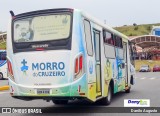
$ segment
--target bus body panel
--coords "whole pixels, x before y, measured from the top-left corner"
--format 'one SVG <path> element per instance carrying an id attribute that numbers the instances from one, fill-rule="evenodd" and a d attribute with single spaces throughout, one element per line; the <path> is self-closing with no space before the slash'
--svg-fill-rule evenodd
<path id="1" fill-rule="evenodd" d="M 69 51 L 60 51 L 56 50 L 58 51 L 42 51 L 29 53 L 29 52 L 20 53 L 16 53 L 13 58 L 14 59 L 16 59 L 13 63 L 14 68 L 16 69 L 14 73 L 16 74 L 13 76 L 19 77 L 16 81 L 17 84 L 21 84 L 25 86 L 31 86 L 35 85 L 40 86 L 50 85 L 57 86 L 60 84 L 67 84 L 71 82 L 71 77 L 72 75 L 68 72 L 70 72 L 72 68 L 70 68 L 70 55 L 71 55 Z M 63 58 L 66 57 L 65 59 Z"/>

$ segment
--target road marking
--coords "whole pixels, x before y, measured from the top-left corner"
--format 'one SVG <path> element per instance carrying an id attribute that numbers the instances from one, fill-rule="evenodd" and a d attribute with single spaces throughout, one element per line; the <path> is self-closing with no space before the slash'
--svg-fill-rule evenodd
<path id="1" fill-rule="evenodd" d="M 135 77 L 135 79 L 137 79 L 146 80 L 144 79 L 148 80 L 146 79 L 154 80 L 157 79 L 155 80 L 159 79 L 160 79 L 160 78 L 156 77 L 144 77 L 138 78 L 140 77 Z"/>
<path id="2" fill-rule="evenodd" d="M 151 78 L 149 79 L 152 80 L 156 79 L 157 78 L 153 77 Z"/>
<path id="3" fill-rule="evenodd" d="M 147 79 L 144 77 L 143 78 L 139 78 L 143 80 L 143 79 Z"/>
<path id="4" fill-rule="evenodd" d="M 9 92 L 0 92 L 0 94 L 4 94 L 8 93 L 9 95 Z"/>

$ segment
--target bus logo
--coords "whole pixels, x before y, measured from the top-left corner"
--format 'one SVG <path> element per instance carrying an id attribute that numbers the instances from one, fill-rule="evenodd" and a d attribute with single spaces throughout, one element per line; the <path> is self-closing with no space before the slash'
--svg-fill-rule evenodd
<path id="1" fill-rule="evenodd" d="M 21 67 L 21 72 L 22 70 L 25 75 L 27 70 L 28 70 L 28 66 L 26 66 L 27 62 L 24 58 L 23 61 L 20 63 L 24 66 Z"/>

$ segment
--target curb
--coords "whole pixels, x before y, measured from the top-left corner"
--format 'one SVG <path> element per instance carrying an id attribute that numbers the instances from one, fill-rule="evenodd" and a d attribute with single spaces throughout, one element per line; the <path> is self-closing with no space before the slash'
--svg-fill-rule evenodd
<path id="1" fill-rule="evenodd" d="M 7 90 L 9 89 L 9 86 L 7 85 L 5 86 L 0 86 L 0 91 Z"/>

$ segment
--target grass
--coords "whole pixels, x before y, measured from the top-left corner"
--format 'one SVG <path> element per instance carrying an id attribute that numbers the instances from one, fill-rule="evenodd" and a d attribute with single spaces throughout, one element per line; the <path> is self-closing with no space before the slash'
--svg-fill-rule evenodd
<path id="1" fill-rule="evenodd" d="M 160 26 L 160 23 L 155 23 L 157 24 L 146 24 L 140 25 L 130 26 L 132 25 L 129 26 L 125 25 L 121 27 L 116 27 L 113 29 L 115 29 L 120 32 L 128 36 L 136 36 L 145 35 L 149 35 L 152 29 L 152 26 Z"/>
<path id="2" fill-rule="evenodd" d="M 2 42 L 1 40 L 0 45 L 0 49 L 6 49 L 6 42 Z M 5 32 L 0 31 L 0 34 Z"/>
<path id="3" fill-rule="evenodd" d="M 0 43 L 0 49 L 6 49 L 6 42 L 2 42 L 4 43 Z"/>

